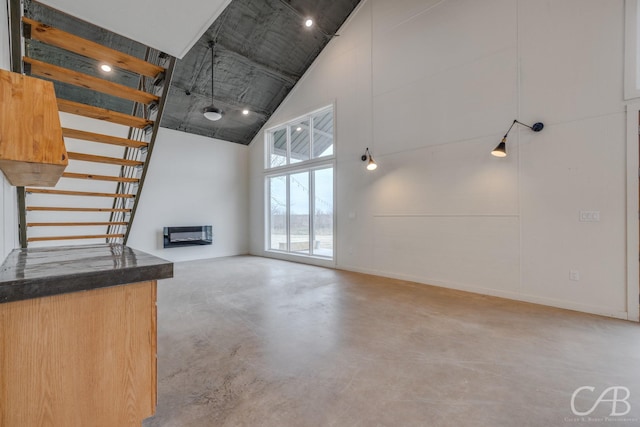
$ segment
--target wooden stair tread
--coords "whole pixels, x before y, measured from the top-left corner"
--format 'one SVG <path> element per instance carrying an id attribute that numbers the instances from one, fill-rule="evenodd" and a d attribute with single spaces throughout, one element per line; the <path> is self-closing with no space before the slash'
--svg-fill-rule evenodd
<path id="1" fill-rule="evenodd" d="M 116 67 L 154 78 L 160 73 L 166 71 L 162 67 L 152 64 L 143 60 L 71 34 L 23 16 L 22 21 L 31 26 L 31 38 L 78 54 L 87 57 L 103 62 Z"/>
<path id="2" fill-rule="evenodd" d="M 60 227 L 69 226 L 100 226 L 123 225 L 128 225 L 128 222 L 33 222 L 31 223 L 27 223 L 27 227 L 57 226 L 62 226 Z"/>
<path id="3" fill-rule="evenodd" d="M 28 243 L 29 242 L 45 241 L 64 240 L 90 239 L 107 238 L 123 238 L 125 234 L 101 234 L 99 235 L 89 235 L 67 236 L 57 236 L 35 237 L 27 238 Z"/>
<path id="4" fill-rule="evenodd" d="M 109 164 L 125 166 L 142 166 L 145 162 L 126 159 L 110 157 L 94 155 L 82 153 L 71 152 L 67 152 L 68 158 L 72 160 L 86 161 L 93 162 Z"/>
<path id="5" fill-rule="evenodd" d="M 59 207 L 37 206 L 27 206 L 25 209 L 28 211 L 49 211 L 72 212 L 126 212 L 124 213 L 131 212 L 131 209 L 127 208 L 101 208 L 67 207 Z"/>
<path id="6" fill-rule="evenodd" d="M 149 143 L 114 136 L 90 132 L 67 128 L 62 128 L 63 136 L 64 137 L 88 141 L 135 148 L 147 147 Z"/>
<path id="7" fill-rule="evenodd" d="M 80 196 L 99 197 L 126 198 L 133 198 L 136 196 L 133 194 L 105 193 L 63 190 L 36 188 L 30 187 L 25 189 L 26 193 L 39 194 L 62 195 Z"/>
<path id="8" fill-rule="evenodd" d="M 23 62 L 31 66 L 30 74 L 33 76 L 38 76 L 77 86 L 140 103 L 147 104 L 158 101 L 159 97 L 151 93 L 142 91 L 120 84 L 51 64 L 28 57 L 23 57 Z"/>
<path id="9" fill-rule="evenodd" d="M 66 172 L 62 174 L 62 178 L 80 179 L 97 180 L 119 182 L 125 182 L 134 183 L 139 182 L 139 178 L 132 178 L 111 176 L 88 174 L 74 173 Z"/>
<path id="10" fill-rule="evenodd" d="M 153 121 L 138 117 L 118 112 L 112 111 L 107 109 L 58 98 L 57 101 L 59 111 L 114 123 L 126 126 L 142 129 L 153 125 Z"/>

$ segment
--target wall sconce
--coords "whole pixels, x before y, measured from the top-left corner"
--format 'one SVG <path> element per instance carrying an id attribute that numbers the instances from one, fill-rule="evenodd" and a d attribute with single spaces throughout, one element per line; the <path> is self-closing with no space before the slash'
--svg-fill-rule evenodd
<path id="1" fill-rule="evenodd" d="M 367 166 L 366 165 L 367 170 L 372 171 L 376 169 L 377 165 L 370 153 L 368 148 L 366 148 L 365 154 L 362 155 L 361 158 L 362 161 L 368 161 Z"/>
<path id="2" fill-rule="evenodd" d="M 517 123 L 530 129 L 535 132 L 538 132 L 542 130 L 544 126 L 542 122 L 537 122 L 530 126 L 516 120 L 515 119 L 498 145 L 491 153 L 495 157 L 507 157 L 506 148 L 506 143 L 507 137 L 510 131 L 516 123 Z"/>

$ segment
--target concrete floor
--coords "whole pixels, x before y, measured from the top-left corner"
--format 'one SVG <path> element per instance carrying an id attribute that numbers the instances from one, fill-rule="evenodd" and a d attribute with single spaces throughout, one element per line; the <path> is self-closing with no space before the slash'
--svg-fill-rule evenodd
<path id="1" fill-rule="evenodd" d="M 159 379 L 157 416 L 144 422 L 145 427 L 272 426 L 551 426 L 640 425 L 640 328 L 637 324 L 400 281 L 254 257 L 237 257 L 175 264 L 175 278 L 158 283 L 158 357 Z M 588 412 L 608 386 L 628 387 L 630 413 L 612 417 L 612 390 L 589 416 L 577 417 L 571 412 L 571 395 L 582 385 L 596 388 L 579 392 L 575 401 L 576 411 Z M 625 391 L 618 388 L 617 414 L 626 412 Z"/>

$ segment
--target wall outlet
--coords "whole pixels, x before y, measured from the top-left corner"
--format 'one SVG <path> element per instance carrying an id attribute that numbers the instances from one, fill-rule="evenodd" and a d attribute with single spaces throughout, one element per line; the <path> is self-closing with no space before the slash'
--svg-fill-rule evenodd
<path id="1" fill-rule="evenodd" d="M 580 279 L 580 275 L 578 270 L 570 270 L 569 275 L 569 279 L 573 281 L 579 281 Z"/>
<path id="2" fill-rule="evenodd" d="M 600 211 L 583 211 L 581 210 L 579 214 L 579 221 L 582 222 L 599 222 L 600 220 Z"/>

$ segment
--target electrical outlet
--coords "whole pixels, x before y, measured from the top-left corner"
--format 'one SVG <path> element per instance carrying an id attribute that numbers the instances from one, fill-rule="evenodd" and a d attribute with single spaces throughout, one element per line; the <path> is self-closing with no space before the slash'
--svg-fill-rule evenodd
<path id="1" fill-rule="evenodd" d="M 580 279 L 580 275 L 578 270 L 570 270 L 569 275 L 569 279 L 573 281 L 579 281 Z"/>
<path id="2" fill-rule="evenodd" d="M 600 220 L 600 211 L 580 211 L 579 216 L 579 221 L 582 222 L 599 222 Z"/>

